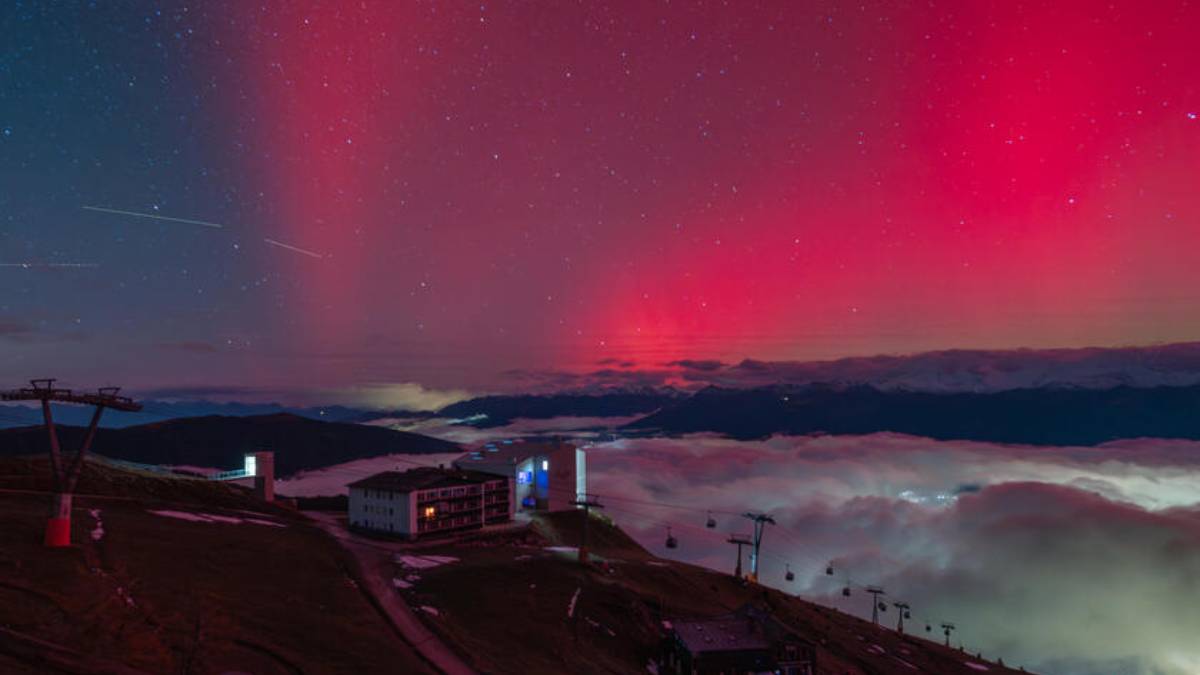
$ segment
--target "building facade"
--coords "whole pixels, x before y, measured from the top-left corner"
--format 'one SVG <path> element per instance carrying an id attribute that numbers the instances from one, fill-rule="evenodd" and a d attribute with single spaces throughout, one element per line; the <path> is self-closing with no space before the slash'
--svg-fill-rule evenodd
<path id="1" fill-rule="evenodd" d="M 379 473 L 349 485 L 349 521 L 351 528 L 395 535 L 410 539 L 452 534 L 506 522 L 512 519 L 514 501 L 511 481 L 504 477 L 481 472 L 428 467 L 401 472 L 396 471 Z"/>
<path id="2" fill-rule="evenodd" d="M 586 492 L 586 452 L 575 445 L 558 440 L 550 441 L 531 441 L 514 440 L 489 443 L 455 460 L 453 464 L 456 468 L 502 476 L 510 480 L 514 486 L 515 507 L 520 510 L 560 511 L 576 508 L 571 504 Z"/>

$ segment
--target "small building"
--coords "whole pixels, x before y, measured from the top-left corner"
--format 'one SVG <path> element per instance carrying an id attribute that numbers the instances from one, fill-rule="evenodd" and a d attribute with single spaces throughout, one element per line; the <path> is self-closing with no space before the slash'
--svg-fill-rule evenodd
<path id="1" fill-rule="evenodd" d="M 431 467 L 421 467 L 402 472 L 396 471 L 383 472 L 349 484 L 349 521 L 351 528 L 398 535 L 410 539 L 422 538 L 479 529 L 486 525 L 508 522 L 513 518 L 512 484 L 507 478 L 488 473 Z"/>
<path id="2" fill-rule="evenodd" d="M 456 459 L 453 464 L 456 468 L 482 472 L 505 477 L 513 482 L 516 508 L 523 510 L 559 511 L 576 508 L 571 504 L 586 492 L 586 453 L 573 444 L 557 439 L 552 441 L 530 441 L 514 440 L 489 443 Z"/>
<path id="3" fill-rule="evenodd" d="M 274 452 L 268 451 L 258 451 L 253 453 L 246 453 L 243 457 L 243 468 L 216 473 L 207 476 L 209 480 L 230 481 L 240 485 L 248 481 L 255 495 L 264 500 L 270 502 L 275 501 L 274 485 L 275 481 L 274 462 Z"/>
<path id="4" fill-rule="evenodd" d="M 701 619 L 677 619 L 664 622 L 667 633 L 659 659 L 658 672 L 663 675 L 740 675 L 744 673 L 777 673 L 781 675 L 816 675 L 816 650 L 813 644 L 805 640 L 765 611 L 748 605 L 731 614 Z"/>

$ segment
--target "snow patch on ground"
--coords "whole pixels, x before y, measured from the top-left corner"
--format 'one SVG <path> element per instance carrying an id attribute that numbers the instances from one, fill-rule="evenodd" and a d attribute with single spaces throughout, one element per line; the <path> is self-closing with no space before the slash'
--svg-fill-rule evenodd
<path id="1" fill-rule="evenodd" d="M 204 513 L 167 510 L 147 510 L 151 514 L 193 522 L 210 523 L 241 524 L 245 523 L 275 527 L 286 527 L 286 525 L 279 523 L 256 518 L 244 518 Z"/>
<path id="2" fill-rule="evenodd" d="M 136 607 L 136 604 L 132 597 L 124 587 L 116 587 L 116 593 L 128 606 L 132 607 Z"/>
<path id="3" fill-rule="evenodd" d="M 276 527 L 282 528 L 287 526 L 284 524 L 272 521 L 256 518 L 245 518 L 244 522 L 258 525 Z"/>
<path id="4" fill-rule="evenodd" d="M 403 580 L 399 578 L 393 578 L 392 581 L 394 587 L 402 589 L 408 589 L 412 587 L 412 584 L 407 581 Z"/>
<path id="5" fill-rule="evenodd" d="M 577 587 L 570 601 L 567 611 L 567 617 L 572 618 L 574 613 L 576 604 L 579 596 L 581 592 L 581 587 Z"/>
<path id="6" fill-rule="evenodd" d="M 394 562 L 405 567 L 416 569 L 427 569 L 458 562 L 458 558 L 447 556 L 441 556 L 431 555 L 427 556 L 407 555 L 403 555 L 397 554 L 394 558 Z"/>
<path id="7" fill-rule="evenodd" d="M 866 651 L 876 654 L 882 655 L 886 654 L 886 650 L 881 646 L 877 644 L 873 644 L 868 647 Z"/>
<path id="8" fill-rule="evenodd" d="M 105 532 L 100 509 L 89 509 L 88 513 L 92 517 L 95 522 L 95 527 L 91 530 L 90 535 L 92 541 L 97 542 L 103 539 Z"/>
<path id="9" fill-rule="evenodd" d="M 967 667 L 977 671 L 987 671 L 991 669 L 988 666 L 981 664 L 973 662 L 964 662 Z"/>
<path id="10" fill-rule="evenodd" d="M 548 547 L 544 547 L 544 550 L 559 553 L 578 553 L 578 547 L 560 546 L 550 546 Z"/>
<path id="11" fill-rule="evenodd" d="M 440 616 L 440 613 L 438 609 L 434 607 L 426 605 L 421 605 L 420 609 L 434 616 Z"/>

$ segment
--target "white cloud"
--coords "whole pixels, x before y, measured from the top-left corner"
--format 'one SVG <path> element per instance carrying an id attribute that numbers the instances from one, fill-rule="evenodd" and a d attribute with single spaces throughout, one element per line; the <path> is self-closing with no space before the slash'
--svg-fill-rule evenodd
<path id="1" fill-rule="evenodd" d="M 340 390 L 335 395 L 339 402 L 348 405 L 384 410 L 432 411 L 471 397 L 471 393 L 461 390 L 445 390 L 429 389 L 418 383 L 410 382 L 400 383 L 373 383 Z"/>
<path id="2" fill-rule="evenodd" d="M 1054 448 L 939 441 L 887 434 L 860 437 L 777 437 L 753 444 L 709 437 L 626 440 L 593 448 L 589 454 L 589 489 L 608 501 L 608 513 L 652 550 L 722 569 L 732 569 L 734 549 L 723 541 L 730 531 L 747 532 L 750 522 L 735 515 L 750 509 L 773 512 L 780 525 L 766 530 L 762 581 L 865 615 L 870 601 L 860 592 L 843 599 L 840 586 L 878 583 L 913 605 L 915 628 L 949 619 L 960 626 L 959 635 L 967 648 L 1042 672 L 1070 675 L 1119 672 L 1141 675 L 1180 675 L 1197 672 L 1189 665 L 1200 661 L 1200 647 L 1194 639 L 1200 620 L 1190 600 L 1200 580 L 1200 443 L 1150 440 L 1125 441 L 1095 448 Z M 680 540 L 680 548 L 669 552 L 662 547 L 667 523 Z M 709 531 L 703 523 L 707 508 L 718 512 L 719 527 Z M 782 577 L 787 562 L 798 575 L 790 585 Z M 826 578 L 823 566 L 832 559 L 839 573 Z M 695 510 L 649 506 L 642 502 L 670 503 Z"/>

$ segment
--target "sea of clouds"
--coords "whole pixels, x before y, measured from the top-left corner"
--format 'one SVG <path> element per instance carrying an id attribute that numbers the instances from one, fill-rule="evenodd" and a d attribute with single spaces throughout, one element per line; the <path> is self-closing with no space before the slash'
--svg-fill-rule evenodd
<path id="1" fill-rule="evenodd" d="M 750 532 L 743 511 L 770 512 L 778 523 L 765 532 L 760 572 L 761 582 L 869 618 L 871 603 L 862 586 L 883 585 L 890 599 L 907 601 L 913 608 L 908 630 L 940 639 L 940 622 L 951 621 L 958 627 L 952 642 L 1009 664 L 1055 675 L 1179 675 L 1200 673 L 1200 608 L 1195 605 L 1200 577 L 1200 442 L 1133 439 L 1094 447 L 1041 447 L 933 440 L 893 434 L 861 436 L 774 437 L 757 443 L 708 436 L 624 439 L 588 447 L 588 488 L 606 504 L 605 512 L 645 546 L 660 555 L 732 572 L 735 548 L 724 542 L 730 533 Z M 278 488 L 285 494 L 333 494 L 344 491 L 344 484 L 377 471 L 448 462 L 452 455 L 380 457 L 304 474 Z M 667 525 L 680 543 L 677 549 L 664 548 Z M 784 581 L 785 565 L 795 572 L 795 582 Z M 894 607 L 881 619 L 894 626 Z M 710 509 L 717 527 L 704 527 Z M 502 437 L 522 425 L 493 432 Z"/>
<path id="2" fill-rule="evenodd" d="M 1063 675 L 1200 673 L 1200 610 L 1194 601 L 1200 582 L 1200 442 L 1133 440 L 1089 448 L 1054 448 L 939 441 L 891 434 L 869 436 L 777 437 L 757 443 L 706 437 L 623 440 L 593 447 L 589 453 L 589 487 L 611 506 L 606 512 L 651 550 L 719 569 L 732 569 L 735 548 L 723 541 L 729 532 L 749 532 L 750 521 L 735 515 L 748 510 L 772 513 L 778 524 L 765 530 L 760 576 L 764 583 L 869 617 L 871 601 L 860 587 L 875 583 L 914 607 L 909 629 L 923 634 L 927 622 L 937 639 L 942 620 L 958 625 L 954 643 L 1035 671 Z M 681 544 L 675 551 L 663 547 L 668 524 Z M 708 509 L 713 509 L 718 528 L 703 526 Z M 794 583 L 784 581 L 785 564 L 797 573 Z M 889 625 L 896 620 L 894 607 L 884 615 Z M 849 599 L 840 594 L 844 585 L 853 588 Z M 836 574 L 825 576 L 826 563 L 832 563 Z"/>

